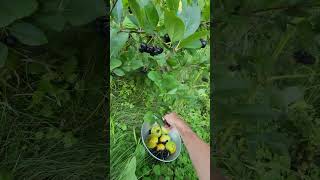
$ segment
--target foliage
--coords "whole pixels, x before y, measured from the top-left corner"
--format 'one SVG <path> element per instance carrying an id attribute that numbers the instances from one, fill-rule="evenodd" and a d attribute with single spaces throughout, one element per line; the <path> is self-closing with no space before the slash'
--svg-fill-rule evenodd
<path id="1" fill-rule="evenodd" d="M 2 0 L 0 4 L 0 110 L 1 114 L 0 123 L 0 179 L 105 179 L 107 170 L 107 158 L 105 154 L 106 145 L 104 128 L 106 115 L 104 110 L 105 106 L 105 93 L 103 76 L 105 69 L 105 38 L 98 33 L 94 22 L 98 17 L 106 15 L 106 3 L 102 0 L 69 0 L 65 1 L 55 0 Z"/>
<path id="2" fill-rule="evenodd" d="M 111 19 L 111 30 L 110 34 L 111 40 L 110 68 L 111 72 L 111 115 L 114 128 L 114 138 L 124 133 L 129 133 L 126 138 L 116 140 L 118 145 L 123 143 L 137 147 L 142 146 L 139 138 L 141 125 L 145 121 L 162 123 L 161 116 L 170 111 L 175 111 L 182 115 L 200 137 L 209 142 L 209 58 L 210 47 L 201 48 L 202 44 L 200 38 L 209 41 L 208 24 L 210 16 L 203 16 L 209 13 L 209 1 L 196 1 L 178 0 L 172 1 L 152 0 L 140 1 L 136 0 L 130 1 L 111 1 L 114 6 Z M 183 148 L 180 157 L 174 162 L 165 164 L 156 161 L 147 154 L 143 157 L 135 156 L 138 163 L 135 173 L 138 179 L 153 179 L 157 178 L 172 179 L 197 178 L 185 148 Z M 163 52 L 158 55 L 147 54 L 143 48 L 153 48 L 151 47 L 162 48 Z M 129 163 L 134 155 L 135 150 L 131 149 L 123 155 L 123 162 Z M 114 155 L 126 150 L 125 146 L 114 151 Z M 113 169 L 123 169 L 124 165 L 118 165 L 114 163 Z M 120 172 L 112 178 L 120 178 Z"/>
<path id="3" fill-rule="evenodd" d="M 214 8 L 214 28 L 213 33 L 215 37 L 213 76 L 212 84 L 214 101 L 215 121 L 215 161 L 218 167 L 222 168 L 225 175 L 233 179 L 319 179 L 319 150 L 320 141 L 319 130 L 319 116 L 318 77 L 319 71 L 319 5 L 318 1 L 293 1 L 289 0 L 277 1 L 229 1 L 215 1 Z M 304 51 L 316 59 L 315 64 L 303 63 L 303 59 L 298 59 L 294 54 Z"/>

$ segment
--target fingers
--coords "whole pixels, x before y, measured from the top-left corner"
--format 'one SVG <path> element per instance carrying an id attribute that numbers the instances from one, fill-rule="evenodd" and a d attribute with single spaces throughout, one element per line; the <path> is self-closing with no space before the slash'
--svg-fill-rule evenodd
<path id="1" fill-rule="evenodd" d="M 170 126 L 174 126 L 175 122 L 179 117 L 178 116 L 175 112 L 171 112 L 171 113 L 165 115 L 163 118 Z"/>

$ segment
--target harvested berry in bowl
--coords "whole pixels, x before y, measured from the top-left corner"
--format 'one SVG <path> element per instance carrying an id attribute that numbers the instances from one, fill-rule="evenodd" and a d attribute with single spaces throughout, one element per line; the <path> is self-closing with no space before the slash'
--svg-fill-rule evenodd
<path id="1" fill-rule="evenodd" d="M 150 154 L 155 158 L 163 162 L 170 162 L 174 160 L 179 156 L 181 149 L 181 139 L 179 134 L 177 130 L 175 129 L 169 129 L 163 126 L 161 126 L 156 123 L 152 125 L 149 123 L 145 122 L 142 127 L 142 131 L 141 131 L 143 139 L 143 143 Z"/>

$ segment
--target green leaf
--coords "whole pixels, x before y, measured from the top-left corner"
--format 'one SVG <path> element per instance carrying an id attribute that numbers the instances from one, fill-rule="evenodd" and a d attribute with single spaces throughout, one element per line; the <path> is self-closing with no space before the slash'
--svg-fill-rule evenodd
<path id="1" fill-rule="evenodd" d="M 45 34 L 38 28 L 29 23 L 25 23 L 21 22 L 23 23 L 14 23 L 9 29 L 10 31 L 21 43 L 32 46 L 37 46 L 42 45 L 48 43 L 48 41 Z"/>
<path id="2" fill-rule="evenodd" d="M 149 111 L 144 115 L 143 120 L 146 122 L 148 122 L 152 124 L 155 120 L 153 114 L 153 112 Z"/>
<path id="3" fill-rule="evenodd" d="M 6 62 L 8 55 L 8 47 L 4 44 L 0 42 L 0 68 L 4 66 Z"/>
<path id="4" fill-rule="evenodd" d="M 161 83 L 162 77 L 160 73 L 156 71 L 150 71 L 147 76 L 148 76 L 149 79 L 155 82 L 157 86 L 161 86 Z"/>
<path id="5" fill-rule="evenodd" d="M 56 14 L 48 15 L 42 14 L 36 17 L 35 16 L 35 21 L 39 22 L 40 24 L 45 26 L 51 29 L 56 31 L 61 32 L 64 28 L 66 21 L 65 17 L 60 14 Z"/>
<path id="6" fill-rule="evenodd" d="M 38 5 L 37 1 L 35 0 L 1 0 L 0 11 L 0 28 L 3 27 L 7 26 L 12 23 L 16 20 L 30 15 L 37 9 Z"/>
<path id="7" fill-rule="evenodd" d="M 128 39 L 129 35 L 127 32 L 122 32 L 118 33 L 115 29 L 112 29 L 111 32 L 110 37 L 111 35 L 110 40 L 111 38 L 110 44 L 112 45 L 111 48 L 111 55 L 109 56 L 115 56 L 119 51 L 125 44 Z"/>
<path id="8" fill-rule="evenodd" d="M 153 168 L 153 173 L 154 171 L 155 175 L 160 176 L 161 174 L 161 169 L 160 165 L 155 165 Z"/>
<path id="9" fill-rule="evenodd" d="M 138 59 L 134 60 L 133 60 L 131 64 L 132 71 L 133 70 L 135 70 L 139 68 L 144 66 L 144 65 L 142 60 L 136 60 Z"/>
<path id="10" fill-rule="evenodd" d="M 127 15 L 129 16 L 126 16 L 123 22 L 123 27 L 130 29 L 133 29 L 138 27 L 138 23 L 136 19 L 133 20 L 131 19 L 135 17 L 131 15 Z M 134 21 L 136 22 L 133 22 Z"/>
<path id="11" fill-rule="evenodd" d="M 116 20 L 116 22 L 120 23 L 122 18 L 123 7 L 122 0 L 118 0 L 115 6 L 115 8 L 114 8 L 112 13 Z"/>
<path id="12" fill-rule="evenodd" d="M 102 0 L 70 0 L 66 11 L 64 11 L 64 14 L 67 19 L 72 25 L 77 26 L 84 25 L 96 19 L 97 17 L 104 16 L 107 14 L 106 9 L 106 3 Z"/>
<path id="13" fill-rule="evenodd" d="M 166 29 L 170 38 L 172 42 L 181 40 L 183 38 L 185 30 L 185 27 L 183 21 L 172 12 L 166 11 L 164 17 L 164 21 Z"/>
<path id="14" fill-rule="evenodd" d="M 199 31 L 201 32 L 197 32 L 193 34 L 187 38 L 181 41 L 180 46 L 180 47 L 187 48 L 200 48 L 202 45 L 200 41 L 200 37 L 201 38 L 207 35 L 208 32 L 206 31 Z"/>
<path id="15" fill-rule="evenodd" d="M 137 18 L 133 15 L 127 15 L 128 19 L 132 22 L 131 27 L 132 25 L 134 29 L 135 28 L 139 27 L 139 22 Z"/>
<path id="16" fill-rule="evenodd" d="M 178 10 L 179 4 L 179 0 L 167 0 L 166 2 L 168 7 L 172 12 L 176 12 Z"/>
<path id="17" fill-rule="evenodd" d="M 172 90 L 177 88 L 179 84 L 175 77 L 173 75 L 167 74 L 163 74 L 163 78 L 161 82 L 161 88 L 162 88 L 169 92 Z"/>
<path id="18" fill-rule="evenodd" d="M 144 20 L 142 9 L 139 4 L 136 0 L 129 0 L 128 2 L 131 9 L 133 13 L 137 19 L 139 23 L 140 27 L 143 27 L 144 23 L 143 24 Z"/>
<path id="19" fill-rule="evenodd" d="M 136 167 L 136 157 L 134 157 L 136 156 L 132 157 L 130 161 L 127 164 L 120 178 L 118 179 L 123 180 L 137 180 L 136 173 L 135 175 Z"/>
<path id="20" fill-rule="evenodd" d="M 159 20 L 159 16 L 157 11 L 153 3 L 151 2 L 153 1 L 149 1 L 149 3 L 144 7 L 145 11 L 145 16 L 147 20 L 147 23 L 145 23 L 149 25 L 153 28 L 155 28 L 157 25 Z"/>
<path id="21" fill-rule="evenodd" d="M 179 16 L 183 21 L 185 26 L 184 38 L 185 38 L 193 34 L 198 28 L 200 24 L 201 16 L 201 12 L 200 8 L 196 5 L 192 5 L 194 6 L 188 6 L 188 7 L 183 9 L 183 10 Z"/>
<path id="22" fill-rule="evenodd" d="M 110 71 L 111 71 L 116 68 L 121 66 L 122 64 L 121 60 L 113 58 L 112 57 L 110 64 Z"/>
<path id="23" fill-rule="evenodd" d="M 125 74 L 123 70 L 119 68 L 117 68 L 112 71 L 118 76 L 124 76 Z"/>

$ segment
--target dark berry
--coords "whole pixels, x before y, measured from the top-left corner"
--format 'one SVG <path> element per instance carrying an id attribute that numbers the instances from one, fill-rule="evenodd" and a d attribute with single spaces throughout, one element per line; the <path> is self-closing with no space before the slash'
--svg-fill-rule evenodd
<path id="1" fill-rule="evenodd" d="M 155 47 L 154 50 L 154 54 L 156 54 L 156 55 L 160 54 L 160 49 L 157 47 Z"/>
<path id="2" fill-rule="evenodd" d="M 155 155 L 157 154 L 156 148 L 152 149 L 150 149 L 150 152 Z"/>
<path id="3" fill-rule="evenodd" d="M 149 53 L 151 56 L 155 56 L 157 54 L 155 52 L 151 52 Z"/>
<path id="4" fill-rule="evenodd" d="M 153 55 L 154 53 L 154 55 L 158 55 L 162 53 L 163 51 L 164 50 L 160 47 L 154 47 Z"/>
<path id="5" fill-rule="evenodd" d="M 167 34 L 165 34 L 163 38 L 165 43 L 169 43 L 171 41 L 169 35 Z"/>
<path id="6" fill-rule="evenodd" d="M 202 45 L 201 48 L 203 48 L 207 45 L 207 41 L 202 39 L 200 39 L 201 45 Z"/>
<path id="7" fill-rule="evenodd" d="M 151 134 L 151 129 L 147 132 L 150 134 Z"/>
<path id="8" fill-rule="evenodd" d="M 161 48 L 157 47 L 155 50 L 156 55 L 158 55 L 162 53 L 163 51 L 164 50 L 160 47 Z"/>
<path id="9" fill-rule="evenodd" d="M 294 52 L 293 56 L 297 63 L 305 64 L 306 65 L 310 65 L 315 63 L 315 61 L 316 61 L 314 56 L 307 52 L 302 50 Z"/>
<path id="10" fill-rule="evenodd" d="M 148 53 L 153 53 L 155 48 L 152 46 L 147 46 L 146 51 Z"/>
<path id="11" fill-rule="evenodd" d="M 4 43 L 9 46 L 14 46 L 17 42 L 17 40 L 14 36 L 10 35 L 6 37 L 5 36 Z"/>
<path id="12" fill-rule="evenodd" d="M 204 77 L 202 77 L 202 81 L 207 82 L 209 81 L 208 78 Z"/>
<path id="13" fill-rule="evenodd" d="M 164 159 L 164 160 L 168 158 L 170 155 L 169 151 L 165 149 L 165 150 L 161 152 L 162 154 L 162 159 Z"/>
<path id="14" fill-rule="evenodd" d="M 228 67 L 231 72 L 232 70 L 232 72 L 241 70 L 241 66 L 238 64 L 236 65 L 231 65 Z"/>
<path id="15" fill-rule="evenodd" d="M 140 46 L 141 49 L 146 50 L 147 49 L 147 45 L 144 43 L 143 42 Z"/>
<path id="16" fill-rule="evenodd" d="M 128 7 L 128 10 L 131 15 L 132 13 L 132 11 L 130 7 Z"/>

